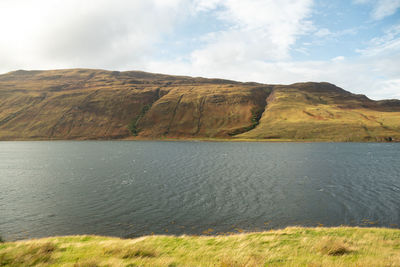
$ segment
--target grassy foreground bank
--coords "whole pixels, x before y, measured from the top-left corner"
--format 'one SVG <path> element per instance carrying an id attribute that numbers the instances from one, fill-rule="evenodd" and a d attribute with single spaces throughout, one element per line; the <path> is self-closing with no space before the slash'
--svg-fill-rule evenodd
<path id="1" fill-rule="evenodd" d="M 285 229 L 256 233 L 251 233 L 223 236 L 149 236 L 133 239 L 124 239 L 96 236 L 77 236 L 55 237 L 24 241 L 4 243 L 0 244 L 0 266 L 31 266 L 35 265 L 44 266 L 281 266 L 400 266 L 400 230 L 379 228 L 361 228 L 349 227 L 327 228 L 320 227 L 316 228 L 289 227 Z"/>

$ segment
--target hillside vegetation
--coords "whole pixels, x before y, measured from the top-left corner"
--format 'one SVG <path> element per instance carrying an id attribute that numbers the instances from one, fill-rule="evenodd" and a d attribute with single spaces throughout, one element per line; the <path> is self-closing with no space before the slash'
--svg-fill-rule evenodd
<path id="1" fill-rule="evenodd" d="M 0 140 L 92 139 L 210 139 L 308 141 L 400 141 L 400 100 L 374 101 L 362 95 L 353 94 L 328 83 L 302 83 L 290 85 L 270 85 L 255 83 L 242 83 L 229 80 L 197 78 L 156 74 L 134 71 L 123 72 L 83 69 L 71 69 L 69 70 L 37 71 L 17 71 L 0 75 Z"/>
<path id="2" fill-rule="evenodd" d="M 0 266 L 152 266 L 400 266 L 400 230 L 391 229 L 342 227 L 334 228 L 308 228 L 292 227 L 281 230 L 223 236 L 148 236 L 135 239 L 124 239 L 95 236 L 78 236 L 56 237 L 0 244 Z"/>

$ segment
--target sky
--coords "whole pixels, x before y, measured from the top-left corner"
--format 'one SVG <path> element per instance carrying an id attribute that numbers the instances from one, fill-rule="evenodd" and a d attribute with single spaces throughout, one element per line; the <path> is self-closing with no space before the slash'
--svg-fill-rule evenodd
<path id="1" fill-rule="evenodd" d="M 30 70 L 45 69 L 90 68 L 114 70 L 140 70 L 167 74 L 197 76 L 259 82 L 271 84 L 287 84 L 310 81 L 332 83 L 354 93 L 364 94 L 373 99 L 400 98 L 400 0 L 202 0 L 0 0 L 0 74 L 21 69 Z"/>

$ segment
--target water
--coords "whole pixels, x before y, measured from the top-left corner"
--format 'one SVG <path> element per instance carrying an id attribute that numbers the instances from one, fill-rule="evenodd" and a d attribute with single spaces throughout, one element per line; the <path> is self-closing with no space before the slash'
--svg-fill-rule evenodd
<path id="1" fill-rule="evenodd" d="M 327 226 L 350 225 L 396 227 L 400 224 L 400 144 L 350 143 L 268 143 L 186 142 L 70 141 L 66 142 L 54 141 L 50 142 L 0 142 L 0 235 L 7 240 L 13 240 L 57 235 L 90 234 L 133 237 L 150 234 L 211 234 L 246 231 L 256 231 L 293 225 L 314 226 L 321 224 Z"/>

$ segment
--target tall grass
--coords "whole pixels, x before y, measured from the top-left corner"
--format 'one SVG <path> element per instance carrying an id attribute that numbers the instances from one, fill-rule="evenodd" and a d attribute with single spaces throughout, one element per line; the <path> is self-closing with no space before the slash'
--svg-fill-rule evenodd
<path id="1" fill-rule="evenodd" d="M 246 233 L 224 236 L 148 236 L 135 239 L 124 239 L 95 236 L 77 236 L 57 237 L 34 240 L 4 243 L 0 245 L 0 266 L 53 266 L 171 266 L 342 266 L 400 266 L 400 230 L 395 229 L 339 227 L 335 228 L 311 228 L 291 227 L 286 229 L 255 233 Z"/>
<path id="2" fill-rule="evenodd" d="M 54 262 L 52 257 L 57 248 L 55 244 L 51 242 L 46 242 L 44 243 L 30 243 L 17 246 L 18 249 L 13 253 L 8 253 L 8 249 L 0 249 L 0 266 L 33 266 L 41 264 L 48 264 Z"/>

